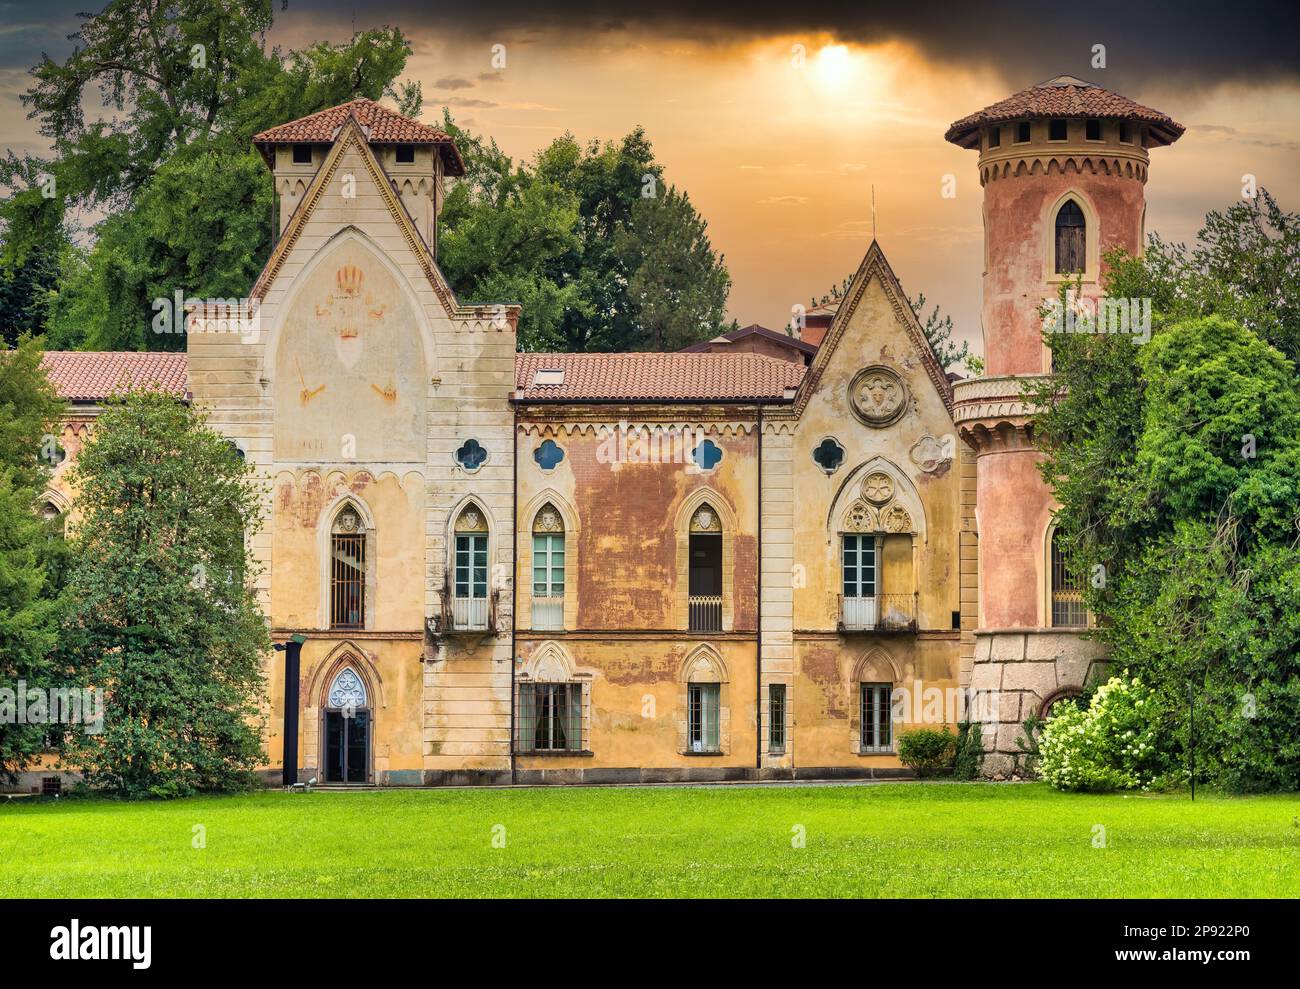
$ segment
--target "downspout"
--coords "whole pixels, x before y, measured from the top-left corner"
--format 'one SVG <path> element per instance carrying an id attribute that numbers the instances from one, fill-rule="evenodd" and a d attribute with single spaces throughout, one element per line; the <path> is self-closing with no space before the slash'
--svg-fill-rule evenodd
<path id="1" fill-rule="evenodd" d="M 516 686 L 515 673 L 517 664 L 516 645 L 518 585 L 518 535 L 517 531 L 518 513 L 518 406 L 512 401 L 512 519 L 511 523 L 512 549 L 511 587 L 512 591 L 510 646 L 510 720 L 508 732 L 510 751 L 510 771 L 512 787 L 517 782 L 516 767 L 515 721 L 516 717 Z"/>
<path id="2" fill-rule="evenodd" d="M 756 419 L 758 436 L 757 451 L 758 459 L 757 482 L 757 566 L 756 639 L 756 769 L 761 776 L 762 760 L 762 632 L 762 535 L 763 451 L 763 408 L 761 402 L 757 407 Z"/>

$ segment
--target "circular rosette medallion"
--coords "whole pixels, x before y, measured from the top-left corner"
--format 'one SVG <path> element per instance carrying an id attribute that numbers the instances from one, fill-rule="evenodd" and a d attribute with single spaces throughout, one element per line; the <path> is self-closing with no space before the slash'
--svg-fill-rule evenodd
<path id="1" fill-rule="evenodd" d="M 906 385 L 896 371 L 883 365 L 865 367 L 854 376 L 849 388 L 849 400 L 855 415 L 866 424 L 875 427 L 887 426 L 897 421 L 904 413 L 908 398 Z"/>

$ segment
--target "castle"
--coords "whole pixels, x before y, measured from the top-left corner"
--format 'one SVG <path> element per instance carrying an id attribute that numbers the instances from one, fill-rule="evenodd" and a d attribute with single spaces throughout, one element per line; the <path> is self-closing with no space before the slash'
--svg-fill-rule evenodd
<path id="1" fill-rule="evenodd" d="M 465 169 L 449 135 L 361 99 L 268 130 L 254 140 L 276 180 L 280 237 L 250 296 L 259 323 L 230 331 L 230 308 L 200 306 L 190 313 L 187 354 L 49 353 L 45 366 L 72 408 L 61 442 L 74 459 L 103 398 L 119 386 L 155 384 L 201 406 L 268 483 L 264 528 L 250 544 L 262 574 L 257 589 L 277 643 L 303 636 L 297 691 L 297 778 L 352 784 L 565 783 L 883 777 L 903 773 L 895 748 L 901 731 L 963 719 L 971 695 L 993 702 L 981 708 L 989 775 L 1015 772 L 1021 721 L 1080 687 L 1102 655 L 1085 634 L 1089 617 L 1057 543 L 1021 382 L 1052 371 L 1037 309 L 1068 278 L 1095 297 L 1108 249 L 1141 250 L 1149 149 L 1173 143 L 1184 129 L 1167 116 L 1082 80 L 1060 76 L 954 122 L 945 138 L 975 152 L 984 198 L 983 327 L 987 376 L 955 381 L 937 361 L 879 245 L 872 243 L 841 303 L 809 313 L 798 339 L 749 330 L 678 353 L 516 354 L 517 305 L 462 305 L 439 273 L 437 225 L 446 182 Z M 285 652 L 269 654 L 268 783 L 280 783 L 285 751 Z M 63 464 L 55 473 L 45 510 L 76 512 Z"/>

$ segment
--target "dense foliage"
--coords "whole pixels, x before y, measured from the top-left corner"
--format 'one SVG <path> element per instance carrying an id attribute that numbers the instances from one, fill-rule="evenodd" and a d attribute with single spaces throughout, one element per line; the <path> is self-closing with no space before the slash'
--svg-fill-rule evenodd
<path id="1" fill-rule="evenodd" d="M 73 538 L 74 562 L 68 581 L 68 605 L 63 634 L 67 659 L 85 681 L 107 693 L 103 734 L 75 736 L 74 756 L 89 784 L 130 796 L 177 796 L 204 790 L 232 790 L 252 783 L 252 769 L 262 761 L 260 719 L 263 694 L 262 660 L 270 645 L 266 622 L 257 605 L 245 540 L 259 528 L 259 489 L 252 470 L 221 435 L 207 427 L 202 414 L 162 393 L 135 393 L 105 409 L 72 470 L 81 516 Z"/>
<path id="2" fill-rule="evenodd" d="M 152 301 L 182 291 L 186 298 L 236 298 L 246 294 L 271 251 L 277 222 L 272 178 L 250 143 L 256 132 L 359 96 L 392 99 L 400 111 L 418 117 L 423 99 L 418 83 L 397 83 L 411 46 L 395 27 L 358 32 L 345 44 L 318 43 L 289 53 L 265 45 L 273 14 L 269 0 L 181 0 L 175 4 L 114 0 L 82 22 L 75 51 L 60 63 L 46 57 L 33 69 L 35 83 L 22 99 L 54 148 L 48 159 L 10 154 L 0 160 L 0 184 L 11 193 L 0 205 L 0 330 L 10 342 L 21 332 L 46 332 L 51 349 L 170 349 L 184 347 L 184 336 L 151 332 Z M 722 259 L 712 248 L 705 224 L 684 192 L 666 184 L 644 132 L 638 127 L 619 142 L 580 144 L 567 134 L 518 167 L 495 146 L 458 128 L 447 118 L 471 172 L 449 194 L 441 220 L 440 259 L 457 293 L 467 302 L 522 302 L 521 345 L 524 349 L 676 349 L 719 332 L 730 282 Z M 110 112 L 105 119 L 87 119 L 85 108 L 97 94 Z M 89 232 L 78 229 L 72 219 L 85 214 L 98 218 Z"/>
<path id="3" fill-rule="evenodd" d="M 183 0 L 165 5 L 139 0 L 114 0 L 81 24 L 74 52 L 60 63 L 46 57 L 34 69 L 35 84 L 22 98 L 54 149 L 49 159 L 9 154 L 0 161 L 0 183 L 13 193 L 0 204 L 0 326 L 8 340 L 22 330 L 46 332 L 51 349 L 159 349 L 184 347 L 184 337 L 151 333 L 152 300 L 181 291 L 188 297 L 238 297 L 246 294 L 269 253 L 275 229 L 272 179 L 250 143 L 257 131 L 360 96 L 378 99 L 387 93 L 408 109 L 419 109 L 419 87 L 394 85 L 409 53 L 409 44 L 396 28 L 359 32 L 345 45 L 316 44 L 287 54 L 264 43 L 272 21 L 270 0 Z M 110 111 L 104 119 L 87 120 L 85 109 L 98 96 Z M 86 214 L 101 218 L 89 232 L 77 230 L 72 218 Z"/>
<path id="4" fill-rule="evenodd" d="M 930 776 L 940 771 L 952 768 L 956 749 L 956 738 L 947 728 L 918 728 L 900 733 L 897 744 L 899 760 L 920 777 Z"/>
<path id="5" fill-rule="evenodd" d="M 1087 706 L 1066 702 L 1057 704 L 1037 743 L 1037 771 L 1042 778 L 1058 789 L 1090 791 L 1146 789 L 1171 782 L 1171 756 L 1161 737 L 1169 716 L 1158 695 L 1141 684 L 1137 677 L 1114 677 L 1097 688 Z"/>
<path id="6" fill-rule="evenodd" d="M 1159 744 L 1180 761 L 1188 743 L 1188 688 L 1198 708 L 1196 744 L 1205 778 L 1235 790 L 1300 787 L 1300 563 L 1300 377 L 1295 363 L 1299 305 L 1295 246 L 1300 242 L 1300 218 L 1282 212 L 1264 192 L 1258 201 L 1210 214 L 1195 251 L 1154 240 L 1142 258 L 1112 256 L 1107 291 L 1112 297 L 1153 299 L 1153 334 L 1145 346 L 1122 334 L 1050 336 L 1057 377 L 1030 390 L 1030 397 L 1043 408 L 1035 423 L 1048 455 L 1042 470 L 1061 505 L 1056 517 L 1098 626 L 1118 666 L 1131 670 L 1173 714 Z"/>
<path id="7" fill-rule="evenodd" d="M 12 351 L 0 351 L 0 689 L 17 692 L 21 683 L 25 689 L 43 689 L 62 684 L 56 658 L 59 577 L 62 567 L 62 539 L 58 520 L 45 520 L 33 510 L 58 453 L 53 434 L 63 407 L 40 368 L 41 352 L 36 342 L 28 337 Z M 0 719 L 0 774 L 11 780 L 51 745 L 48 725 L 18 723 L 16 709 Z"/>
<path id="8" fill-rule="evenodd" d="M 469 174 L 450 191 L 441 216 L 439 262 L 456 292 L 466 303 L 519 302 L 523 307 L 518 337 L 521 349 L 535 351 L 674 350 L 720 333 L 730 282 L 723 259 L 712 248 L 706 225 L 684 192 L 666 184 L 645 132 L 638 127 L 617 143 L 593 141 L 584 146 L 568 133 L 554 141 L 526 164 L 516 164 L 493 143 L 463 130 L 445 111 L 443 127 L 456 138 Z"/>

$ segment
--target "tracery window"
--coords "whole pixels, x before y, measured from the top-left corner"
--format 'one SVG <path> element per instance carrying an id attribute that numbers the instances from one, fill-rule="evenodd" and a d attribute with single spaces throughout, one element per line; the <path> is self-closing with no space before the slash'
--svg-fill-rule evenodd
<path id="1" fill-rule="evenodd" d="M 533 608 L 533 628 L 551 630 L 563 628 L 563 606 L 565 591 L 565 531 L 562 517 L 556 508 L 548 502 L 535 516 L 533 527 L 533 554 L 532 558 L 533 578 L 532 604 Z"/>

